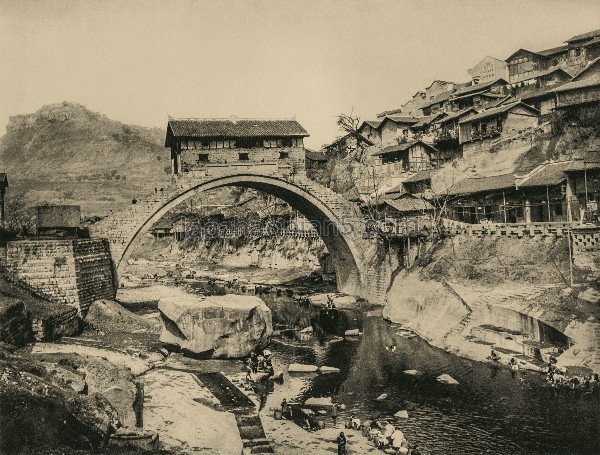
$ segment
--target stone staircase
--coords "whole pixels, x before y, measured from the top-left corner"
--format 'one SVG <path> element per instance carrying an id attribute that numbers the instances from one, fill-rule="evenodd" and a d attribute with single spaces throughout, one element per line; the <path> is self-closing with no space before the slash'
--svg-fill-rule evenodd
<path id="1" fill-rule="evenodd" d="M 255 403 L 226 377 L 220 373 L 196 373 L 196 375 L 203 385 L 208 388 L 221 404 L 226 409 L 234 414 L 243 446 L 243 454 L 253 454 L 274 453 L 269 440 L 266 437 Z"/>
<path id="2" fill-rule="evenodd" d="M 269 440 L 267 439 L 258 414 L 245 414 L 236 413 L 235 416 L 238 428 L 243 445 L 244 451 L 243 453 L 255 454 L 268 453 L 274 453 Z"/>

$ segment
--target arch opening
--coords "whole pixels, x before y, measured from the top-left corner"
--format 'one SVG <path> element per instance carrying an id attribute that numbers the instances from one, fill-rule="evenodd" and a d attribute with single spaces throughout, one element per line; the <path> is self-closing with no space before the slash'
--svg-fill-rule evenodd
<path id="1" fill-rule="evenodd" d="M 240 174 L 203 181 L 184 190 L 179 194 L 168 201 L 141 223 L 128 243 L 120 257 L 116 258 L 117 270 L 117 276 L 122 274 L 127 264 L 127 260 L 141 239 L 155 223 L 170 211 L 194 195 L 201 192 L 229 186 L 241 187 L 255 189 L 274 196 L 289 204 L 293 209 L 297 210 L 311 222 L 319 234 L 331 256 L 335 271 L 338 290 L 349 294 L 360 295 L 360 253 L 352 238 L 352 233 L 347 229 L 356 229 L 356 226 L 345 225 L 344 214 L 335 213 L 333 209 L 314 195 L 292 182 L 276 177 Z"/>

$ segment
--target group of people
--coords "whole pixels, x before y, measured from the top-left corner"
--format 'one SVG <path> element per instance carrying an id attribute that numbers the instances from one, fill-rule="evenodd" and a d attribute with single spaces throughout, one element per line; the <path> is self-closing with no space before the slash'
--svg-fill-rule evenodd
<path id="1" fill-rule="evenodd" d="M 549 384 L 554 388 L 559 389 L 568 389 L 594 393 L 600 393 L 600 378 L 597 373 L 581 376 L 574 376 L 568 377 L 554 364 L 550 363 L 547 370 L 546 379 Z"/>
<path id="2" fill-rule="evenodd" d="M 550 355 L 546 372 L 546 382 L 556 389 L 568 390 L 569 389 L 600 394 L 600 376 L 596 373 L 580 376 L 572 375 L 568 377 L 565 369 L 557 366 L 557 359 Z M 513 371 L 519 370 L 519 364 L 515 358 L 511 357 L 509 361 L 509 365 Z M 493 361 L 500 362 L 501 358 L 493 349 L 488 359 Z"/>
<path id="3" fill-rule="evenodd" d="M 274 375 L 274 371 L 272 363 L 272 355 L 270 350 L 264 350 L 260 353 L 252 352 L 248 360 L 248 370 L 247 379 L 250 373 L 255 374 L 261 372 L 268 373 L 269 377 Z"/>
<path id="4" fill-rule="evenodd" d="M 511 368 L 511 370 L 516 371 L 518 371 L 520 367 L 519 366 L 518 361 L 514 358 L 516 357 L 511 357 L 508 363 Z M 496 362 L 500 362 L 502 358 L 498 355 L 496 351 L 492 349 L 491 352 L 487 359 Z"/>
<path id="5" fill-rule="evenodd" d="M 406 439 L 402 431 L 394 426 L 392 423 L 374 418 L 363 421 L 352 415 L 350 419 L 345 422 L 345 427 L 351 429 L 360 430 L 364 436 L 374 443 L 375 446 L 383 450 L 389 451 L 391 449 L 395 454 L 421 455 L 418 445 L 411 446 Z"/>

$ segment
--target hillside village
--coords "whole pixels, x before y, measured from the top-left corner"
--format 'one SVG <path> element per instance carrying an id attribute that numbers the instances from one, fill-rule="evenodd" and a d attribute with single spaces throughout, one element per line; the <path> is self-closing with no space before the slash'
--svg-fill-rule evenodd
<path id="1" fill-rule="evenodd" d="M 390 212 L 400 216 L 443 210 L 445 218 L 468 224 L 596 221 L 598 216 L 597 197 L 600 186 L 600 156 L 593 132 L 597 124 L 600 95 L 600 29 L 571 37 L 560 46 L 543 50 L 518 49 L 504 60 L 488 56 L 468 70 L 470 81 L 463 83 L 435 80 L 399 107 L 381 112 L 376 119 L 359 121 L 349 116 L 354 125 L 345 124 L 344 134 L 318 151 L 307 151 L 306 160 L 309 175 L 365 206 L 387 206 Z"/>

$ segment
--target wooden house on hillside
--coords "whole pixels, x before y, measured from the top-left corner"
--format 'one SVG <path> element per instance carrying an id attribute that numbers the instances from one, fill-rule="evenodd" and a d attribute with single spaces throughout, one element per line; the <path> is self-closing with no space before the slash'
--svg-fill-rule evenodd
<path id="1" fill-rule="evenodd" d="M 459 121 L 459 142 L 463 144 L 474 141 L 481 141 L 490 138 L 501 137 L 509 137 L 537 127 L 539 113 L 536 109 L 517 100 L 516 102 L 501 105 L 469 116 Z"/>
<path id="2" fill-rule="evenodd" d="M 584 106 L 600 101 L 600 57 L 595 60 L 587 67 L 574 76 L 572 80 L 553 89 L 552 91 L 556 96 L 556 108 L 559 109 Z"/>

